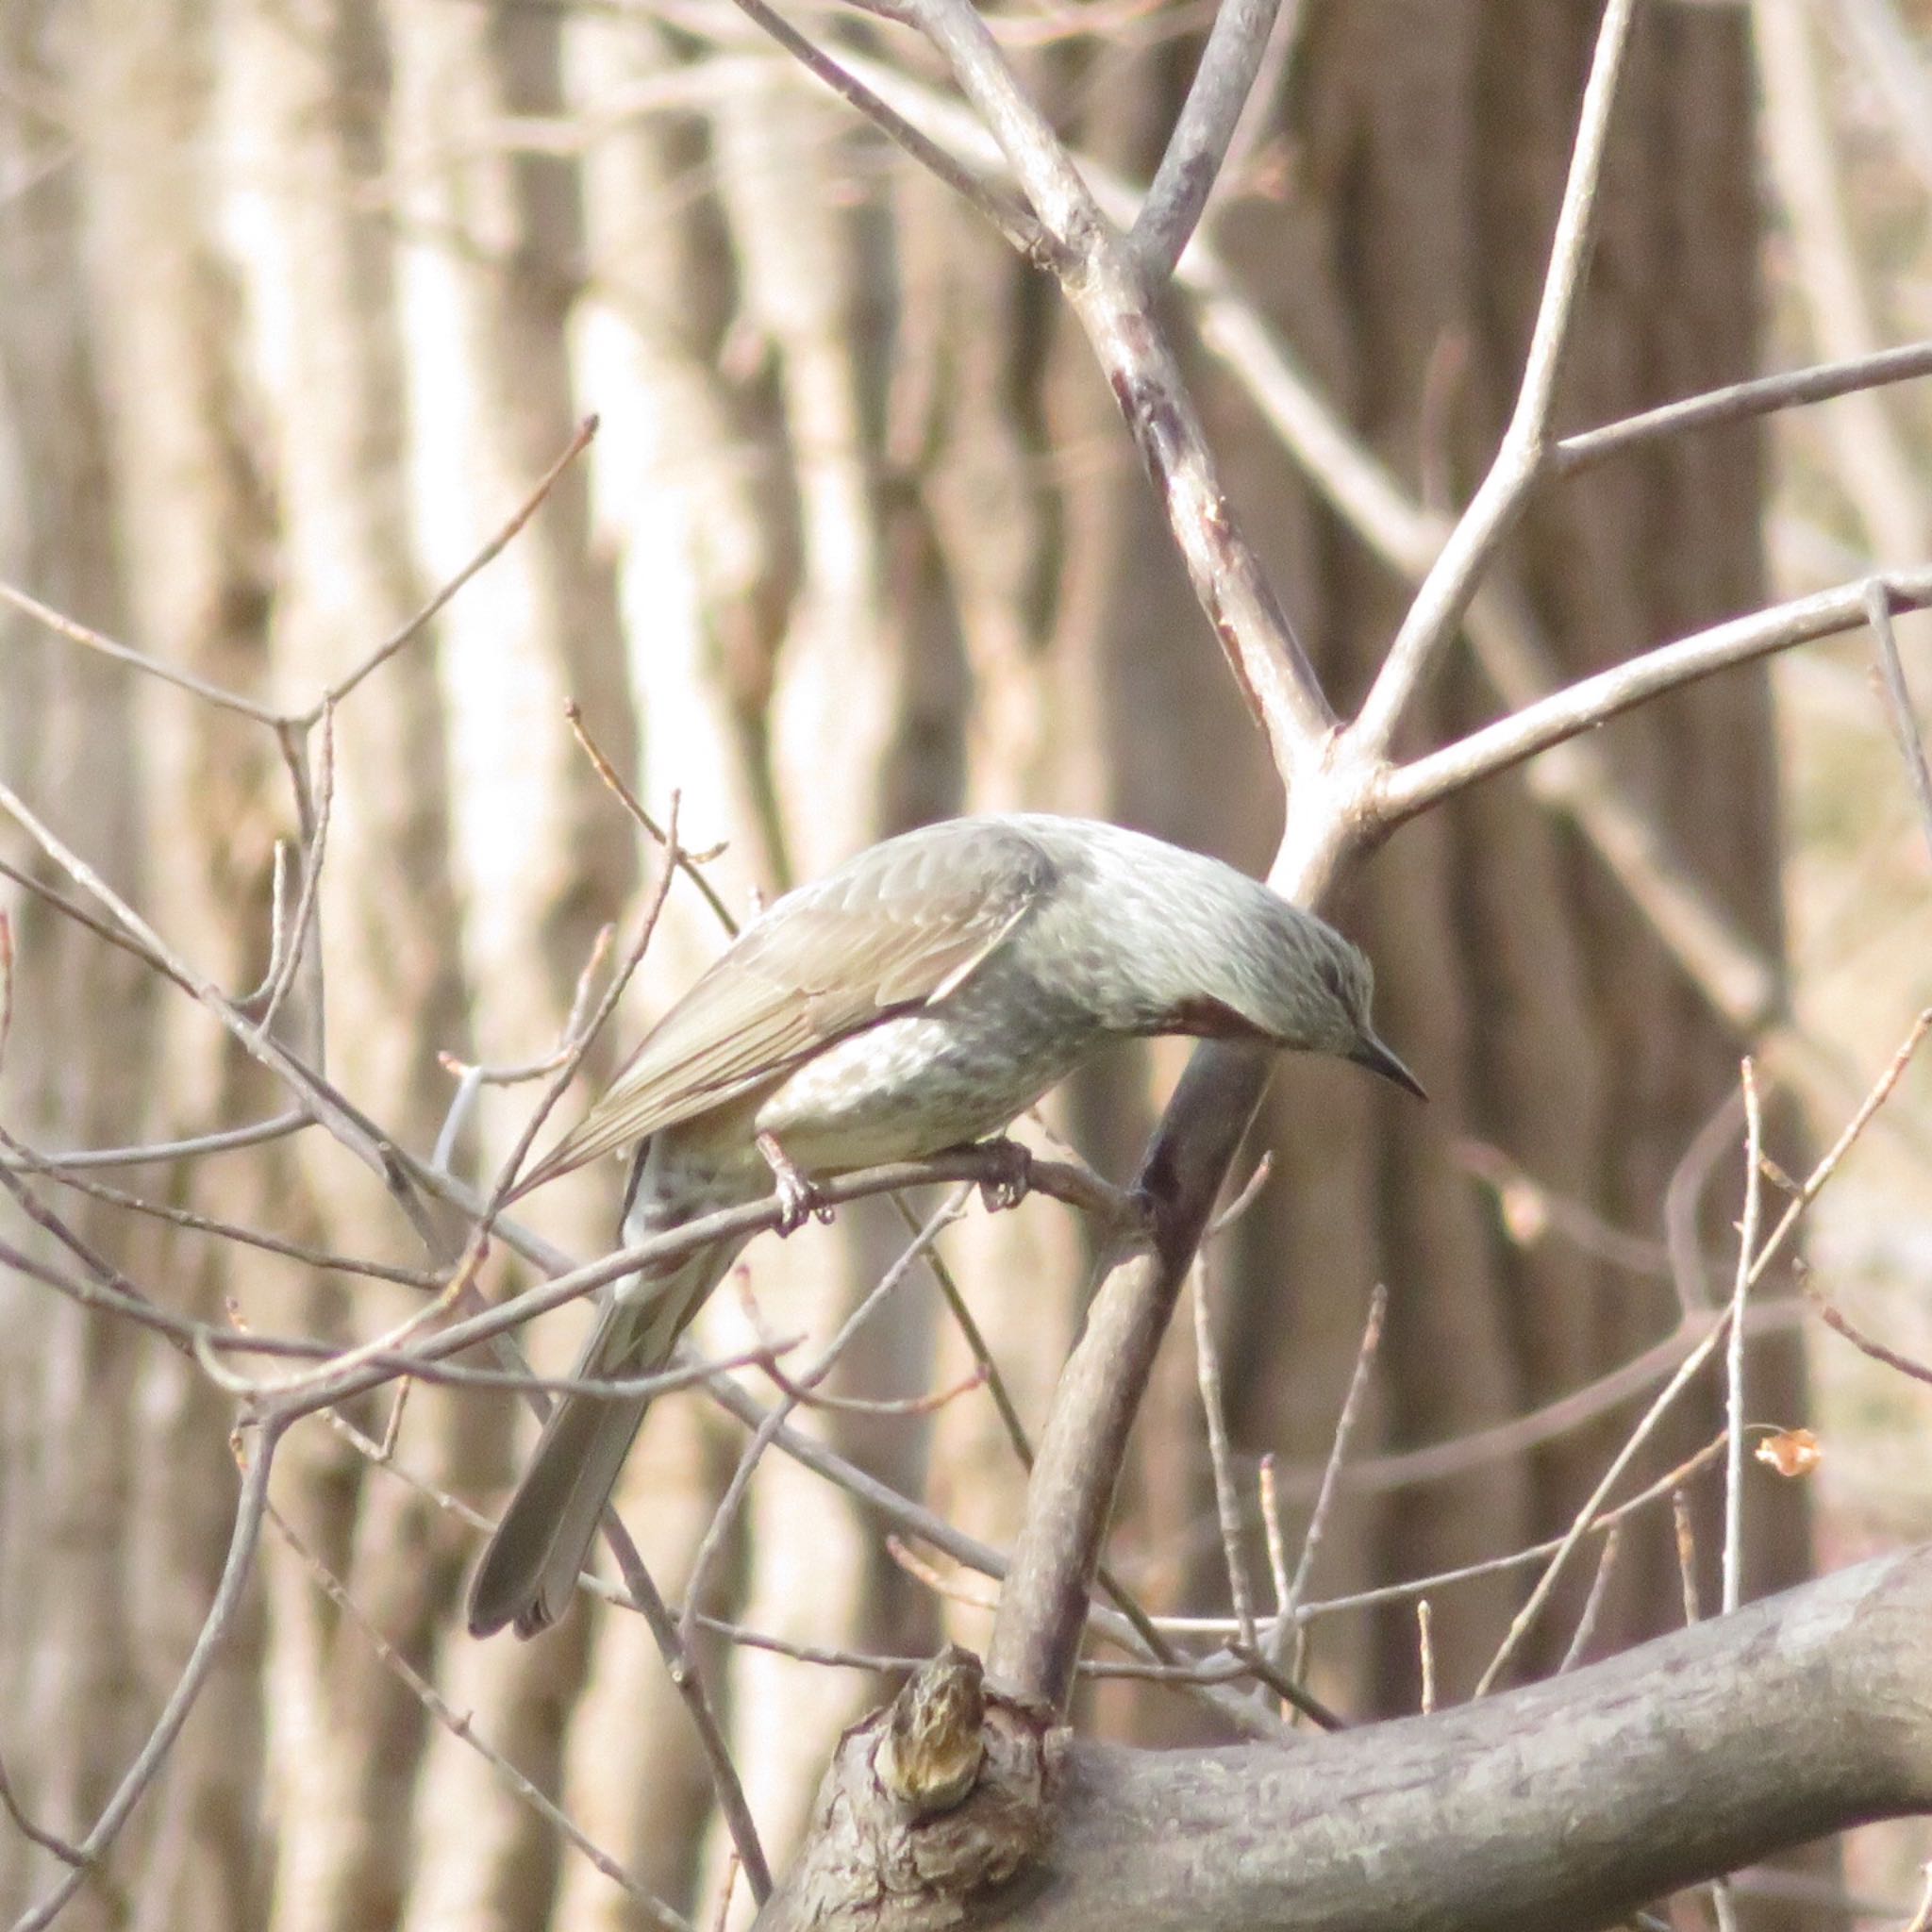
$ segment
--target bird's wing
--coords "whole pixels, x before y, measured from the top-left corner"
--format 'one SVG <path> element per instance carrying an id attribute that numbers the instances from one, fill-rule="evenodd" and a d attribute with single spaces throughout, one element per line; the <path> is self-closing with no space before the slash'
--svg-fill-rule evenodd
<path id="1" fill-rule="evenodd" d="M 584 1119 L 519 1183 L 518 1193 L 609 1151 L 774 1081 L 814 1053 L 891 1015 L 950 995 L 999 947 L 1050 887 L 1058 870 L 1038 844 L 1016 828 L 981 820 L 933 826 L 874 848 L 826 878 L 785 896 L 738 940 L 662 1018 Z"/>

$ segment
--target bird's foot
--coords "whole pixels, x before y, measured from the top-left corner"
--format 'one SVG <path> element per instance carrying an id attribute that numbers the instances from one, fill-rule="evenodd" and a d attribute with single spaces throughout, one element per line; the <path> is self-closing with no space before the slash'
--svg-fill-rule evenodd
<path id="1" fill-rule="evenodd" d="M 760 1131 L 756 1137 L 757 1149 L 774 1174 L 780 1211 L 776 1231 L 782 1236 L 789 1236 L 812 1216 L 827 1224 L 834 1220 L 835 1208 L 824 1201 L 819 1190 L 792 1161 L 774 1136 Z"/>
<path id="2" fill-rule="evenodd" d="M 991 1158 L 989 1170 L 979 1182 L 982 1198 L 990 1212 L 1017 1207 L 1025 1197 L 1031 1187 L 1032 1155 L 1024 1145 L 1008 1138 L 1001 1137 L 978 1144 L 979 1151 Z"/>

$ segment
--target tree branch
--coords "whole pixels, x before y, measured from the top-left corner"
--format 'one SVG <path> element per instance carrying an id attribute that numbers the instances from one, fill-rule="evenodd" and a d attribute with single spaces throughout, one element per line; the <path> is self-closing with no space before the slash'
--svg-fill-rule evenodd
<path id="1" fill-rule="evenodd" d="M 1514 409 L 1491 469 L 1421 586 L 1353 727 L 1354 741 L 1363 756 L 1385 755 L 1409 701 L 1459 626 L 1478 583 L 1542 474 L 1557 379 L 1588 262 L 1607 132 L 1635 13 L 1635 0 L 1608 0 L 1601 25 L 1533 335 Z"/>
<path id="2" fill-rule="evenodd" d="M 1266 53 L 1282 0 L 1222 0 L 1188 95 L 1128 241 L 1150 285 L 1161 283 L 1172 275 L 1198 223 L 1221 172 Z"/>
<path id="3" fill-rule="evenodd" d="M 985 122 L 1056 246 L 1055 270 L 1107 376 L 1160 500 L 1194 590 L 1214 628 L 1249 710 L 1267 734 L 1275 765 L 1290 785 L 1318 767 L 1337 723 L 1313 670 L 1226 497 L 1215 459 L 1169 341 L 1154 313 L 1137 254 L 1104 214 L 1058 138 L 1023 89 L 981 19 L 966 0 L 910 0 L 908 13 L 946 58 L 962 91 Z"/>
<path id="4" fill-rule="evenodd" d="M 1374 807 L 1382 827 L 1391 829 L 1468 785 L 1521 763 L 1654 697 L 1720 671 L 1797 644 L 1857 627 L 1869 621 L 1871 586 L 1880 585 L 1892 612 L 1932 607 L 1932 566 L 1834 588 L 1724 623 L 1578 681 L 1444 747 L 1382 774 L 1374 789 Z"/>
<path id="5" fill-rule="evenodd" d="M 1055 1831 L 1037 1857 L 998 1889 L 894 1886 L 892 1872 L 913 1870 L 912 1826 L 886 1810 L 871 1762 L 881 1717 L 849 1733 L 821 1803 L 822 1835 L 758 1923 L 759 1930 L 907 1932 L 993 1916 L 1017 1932 L 1236 1932 L 1292 1924 L 1298 1932 L 1371 1932 L 1425 1924 L 1435 1932 L 1538 1932 L 1554 1923 L 1583 1932 L 1615 1924 L 1644 1901 L 1837 1829 L 1932 1807 L 1932 1664 L 1922 1638 L 1932 1610 L 1932 1549 L 1921 1548 L 1857 1567 L 1559 1677 L 1447 1711 L 1276 1747 L 1145 1752 L 1045 1737 Z M 1026 1822 L 1025 1759 L 1010 1778 L 990 1752 L 976 1790 L 949 1815 L 954 1871 L 981 1872 L 988 1846 L 1012 1842 Z"/>
<path id="6" fill-rule="evenodd" d="M 258 1434 L 253 1456 L 245 1460 L 227 1556 L 216 1593 L 184 1667 L 147 1740 L 103 1808 L 86 1838 L 74 1849 L 79 1860 L 41 1902 L 19 1919 L 13 1932 L 44 1932 L 94 1870 L 162 1766 L 225 1643 L 251 1574 L 266 1506 L 269 1477 L 278 1435 L 271 1428 Z"/>

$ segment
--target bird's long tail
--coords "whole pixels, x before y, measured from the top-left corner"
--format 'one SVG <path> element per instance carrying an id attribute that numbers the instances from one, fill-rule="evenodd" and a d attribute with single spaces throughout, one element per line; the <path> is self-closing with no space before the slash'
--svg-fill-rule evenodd
<path id="1" fill-rule="evenodd" d="M 521 1638 L 534 1635 L 557 1621 L 569 1605 L 597 1530 L 602 1510 L 646 1412 L 649 1399 L 567 1394 L 557 1399 L 522 1478 L 484 1553 L 469 1591 L 468 1625 L 473 1635 L 485 1637 L 509 1624 Z M 625 1379 L 650 1375 L 665 1365 L 684 1326 L 728 1269 L 742 1242 L 723 1241 L 701 1249 L 668 1267 L 662 1274 L 629 1276 L 604 1307 L 572 1374 L 575 1379 Z"/>

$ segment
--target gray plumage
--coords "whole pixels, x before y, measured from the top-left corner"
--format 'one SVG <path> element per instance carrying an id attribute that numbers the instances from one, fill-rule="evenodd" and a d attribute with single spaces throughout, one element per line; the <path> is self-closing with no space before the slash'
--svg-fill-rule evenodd
<path id="1" fill-rule="evenodd" d="M 1372 970 L 1360 951 L 1324 923 L 1223 863 L 1106 824 L 1036 814 L 951 820 L 889 840 L 772 905 L 666 1013 L 594 1107 L 517 1189 L 519 1193 L 614 1148 L 646 1141 L 623 1230 L 626 1244 L 771 1192 L 774 1170 L 760 1141 L 787 1166 L 814 1176 L 937 1153 L 999 1132 L 1108 1039 L 1172 1033 L 1241 1040 L 1350 1058 L 1422 1093 L 1370 1024 Z M 554 1622 L 569 1602 L 606 1501 L 645 1411 L 642 1400 L 584 1396 L 559 1398 L 471 1586 L 469 1627 L 481 1636 L 510 1624 L 525 1637 Z M 654 1374 L 743 1244 L 731 1241 L 625 1277 L 608 1292 L 575 1375 L 609 1380 Z"/>

